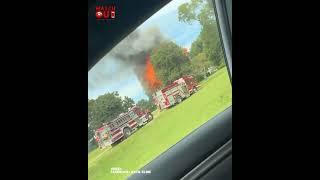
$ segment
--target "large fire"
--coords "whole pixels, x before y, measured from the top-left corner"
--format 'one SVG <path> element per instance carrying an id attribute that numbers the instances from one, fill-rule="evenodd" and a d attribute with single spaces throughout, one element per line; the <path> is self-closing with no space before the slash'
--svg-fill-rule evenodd
<path id="1" fill-rule="evenodd" d="M 144 78 L 147 84 L 148 89 L 152 92 L 154 92 L 162 85 L 162 81 L 157 78 L 154 68 L 151 62 L 150 56 L 148 55 L 147 54 L 146 60 L 146 64 L 145 69 Z"/>

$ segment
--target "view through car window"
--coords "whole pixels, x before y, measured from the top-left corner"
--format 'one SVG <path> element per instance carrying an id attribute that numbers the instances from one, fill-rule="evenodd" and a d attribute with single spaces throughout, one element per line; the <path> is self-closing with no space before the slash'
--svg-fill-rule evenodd
<path id="1" fill-rule="evenodd" d="M 173 0 L 147 20 L 134 31 L 125 38 L 100 60 L 88 73 L 88 180 L 125 179 L 133 173 L 152 173 L 151 171 L 139 172 L 137 171 L 213 117 L 231 105 L 232 99 L 232 90 L 217 27 L 212 1 L 202 0 Z"/>

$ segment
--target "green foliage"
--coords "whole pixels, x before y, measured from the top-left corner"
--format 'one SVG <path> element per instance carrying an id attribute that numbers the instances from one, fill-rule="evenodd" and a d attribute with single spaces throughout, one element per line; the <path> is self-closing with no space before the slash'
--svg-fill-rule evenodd
<path id="1" fill-rule="evenodd" d="M 88 120 L 90 125 L 88 128 L 88 134 L 92 132 L 89 131 L 91 131 L 98 128 L 105 122 L 111 121 L 113 119 L 123 112 L 126 112 L 127 108 L 126 110 L 123 104 L 129 105 L 127 104 L 130 104 L 132 99 L 128 98 L 125 98 L 126 103 L 124 103 L 122 99 L 119 95 L 118 92 L 114 92 L 110 93 L 107 93 L 98 97 L 96 100 L 89 100 L 88 103 Z"/>
<path id="2" fill-rule="evenodd" d="M 193 73 L 192 73 L 196 78 L 197 82 L 198 81 L 202 80 L 204 76 L 205 76 L 208 69 L 210 67 L 213 65 L 213 62 L 208 60 L 208 59 L 205 53 L 202 52 L 195 56 L 191 61 Z"/>
<path id="3" fill-rule="evenodd" d="M 89 141 L 92 137 L 93 139 L 94 133 L 94 132 L 92 128 L 90 127 L 88 127 L 88 139 Z"/>
<path id="4" fill-rule="evenodd" d="M 118 93 L 119 92 L 113 92 L 111 93 L 107 93 L 104 95 L 98 97 L 95 102 L 96 102 L 96 115 L 98 119 L 99 119 L 101 123 L 104 122 L 109 121 L 113 119 L 119 115 L 120 113 L 125 112 L 125 110 L 122 105 L 122 100 Z"/>
<path id="5" fill-rule="evenodd" d="M 217 68 L 219 69 L 225 66 L 225 61 L 223 52 L 221 43 L 217 43 L 216 48 L 216 49 L 213 54 L 213 60 L 215 61 L 213 61 Z"/>
<path id="6" fill-rule="evenodd" d="M 200 38 L 203 45 L 203 52 L 207 55 L 208 59 L 212 61 L 215 66 L 219 66 L 221 62 L 222 59 L 220 55 L 222 54 L 222 50 L 218 32 L 216 23 L 211 25 L 209 25 L 201 31 L 199 38 Z"/>
<path id="7" fill-rule="evenodd" d="M 199 9 L 196 20 L 198 20 L 200 24 L 204 27 L 216 24 L 214 12 L 213 5 L 211 0 L 207 1 L 202 1 L 202 2 L 197 4 L 194 8 L 197 9 Z"/>
<path id="8" fill-rule="evenodd" d="M 179 5 L 178 11 L 179 9 L 178 13 L 179 11 L 178 17 L 179 21 L 181 21 L 191 24 L 192 20 L 194 20 L 196 17 L 195 13 L 192 9 L 191 5 L 187 3 L 185 3 L 180 6 Z"/>
<path id="9" fill-rule="evenodd" d="M 192 58 L 199 54 L 199 53 L 203 52 L 203 44 L 200 38 L 198 38 L 192 43 L 190 51 L 190 57 Z"/>
<path id="10" fill-rule="evenodd" d="M 201 24 L 202 28 L 199 36 L 196 41 L 193 42 L 191 47 L 190 54 L 191 58 L 195 57 L 200 53 L 205 53 L 208 60 L 212 61 L 214 66 L 218 67 L 224 64 L 223 59 L 222 53 L 222 49 L 214 13 L 212 1 L 196 0 L 191 0 L 191 3 L 185 3 L 179 6 L 178 11 L 178 15 L 179 21 L 184 22 L 190 24 L 195 21 L 197 21 Z"/>
<path id="11" fill-rule="evenodd" d="M 126 96 L 125 96 L 122 103 L 123 103 L 123 106 L 124 110 L 128 110 L 129 108 L 133 107 L 135 103 L 134 104 L 134 100 Z"/>
<path id="12" fill-rule="evenodd" d="M 93 139 L 94 134 L 92 124 L 91 126 L 92 122 L 94 125 L 93 120 L 94 122 L 94 115 L 95 101 L 93 100 L 88 100 L 88 126 L 89 124 L 88 129 L 88 139 L 89 141 L 92 137 Z"/>
<path id="13" fill-rule="evenodd" d="M 153 65 L 156 70 L 157 76 L 163 83 L 163 86 L 169 84 L 183 75 L 190 73 L 188 72 L 190 64 L 190 60 L 188 56 L 185 56 L 183 49 L 176 44 L 170 41 L 171 42 L 165 42 L 160 44 L 158 48 L 152 51 L 151 56 L 151 61 Z"/>
<path id="14" fill-rule="evenodd" d="M 93 120 L 94 116 L 94 109 L 95 101 L 93 100 L 88 100 L 88 123 L 89 123 Z"/>
<path id="15" fill-rule="evenodd" d="M 143 99 L 137 102 L 137 106 L 141 107 L 143 109 L 150 109 L 148 110 L 152 111 L 156 110 L 157 107 L 155 106 L 151 100 L 147 100 Z"/>
<path id="16" fill-rule="evenodd" d="M 203 0 L 191 0 L 191 2 L 189 3 L 185 3 L 179 6 L 178 9 L 178 17 L 179 21 L 184 22 L 190 24 L 195 20 L 197 19 L 197 13 L 196 11 L 198 6 L 202 4 L 203 2 Z"/>

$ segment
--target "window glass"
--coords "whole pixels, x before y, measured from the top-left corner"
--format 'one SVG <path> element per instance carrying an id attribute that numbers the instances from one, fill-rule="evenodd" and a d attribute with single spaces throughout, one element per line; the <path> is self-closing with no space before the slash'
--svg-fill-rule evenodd
<path id="1" fill-rule="evenodd" d="M 139 117 L 145 121 L 134 128 L 113 127 L 110 123 L 110 127 L 116 132 L 113 137 L 121 137 L 118 141 L 103 148 L 96 148 L 88 152 L 89 156 L 88 173 L 89 180 L 102 180 L 125 179 L 130 176 L 130 172 L 141 168 L 199 127 L 231 105 L 232 95 L 232 90 L 219 36 L 212 1 L 200 0 L 173 0 L 152 16 L 125 38 L 108 53 L 88 72 L 88 108 L 90 116 L 89 120 L 88 138 L 91 138 L 89 132 L 100 128 L 102 124 L 114 120 L 121 113 L 126 113 L 130 107 L 138 106 L 143 110 Z M 188 77 L 187 82 L 172 86 L 173 82 L 184 76 Z M 121 173 L 112 173 L 112 169 L 118 169 Z M 137 114 L 129 113 L 131 119 Z M 119 135 L 117 129 L 123 132 L 123 136 Z M 126 121 L 122 117 L 121 122 Z"/>

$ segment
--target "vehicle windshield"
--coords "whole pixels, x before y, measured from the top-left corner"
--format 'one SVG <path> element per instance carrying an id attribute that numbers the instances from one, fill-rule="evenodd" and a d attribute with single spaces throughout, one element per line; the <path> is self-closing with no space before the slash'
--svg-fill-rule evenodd
<path id="1" fill-rule="evenodd" d="M 91 132 L 102 126 L 103 123 L 110 123 L 109 126 L 112 130 L 112 135 L 107 143 L 94 143 L 89 151 L 88 174 L 89 180 L 120 179 L 125 179 L 130 176 L 132 172 L 138 170 L 153 160 L 196 129 L 207 122 L 232 104 L 232 90 L 215 17 L 213 5 L 211 0 L 173 0 L 148 19 L 125 38 L 101 59 L 88 73 L 88 125 L 88 139 L 92 137 Z M 120 113 L 127 113 L 126 118 L 119 118 L 119 123 L 115 124 L 110 122 L 119 117 Z M 120 173 L 114 173 L 113 169 L 120 170 Z"/>

